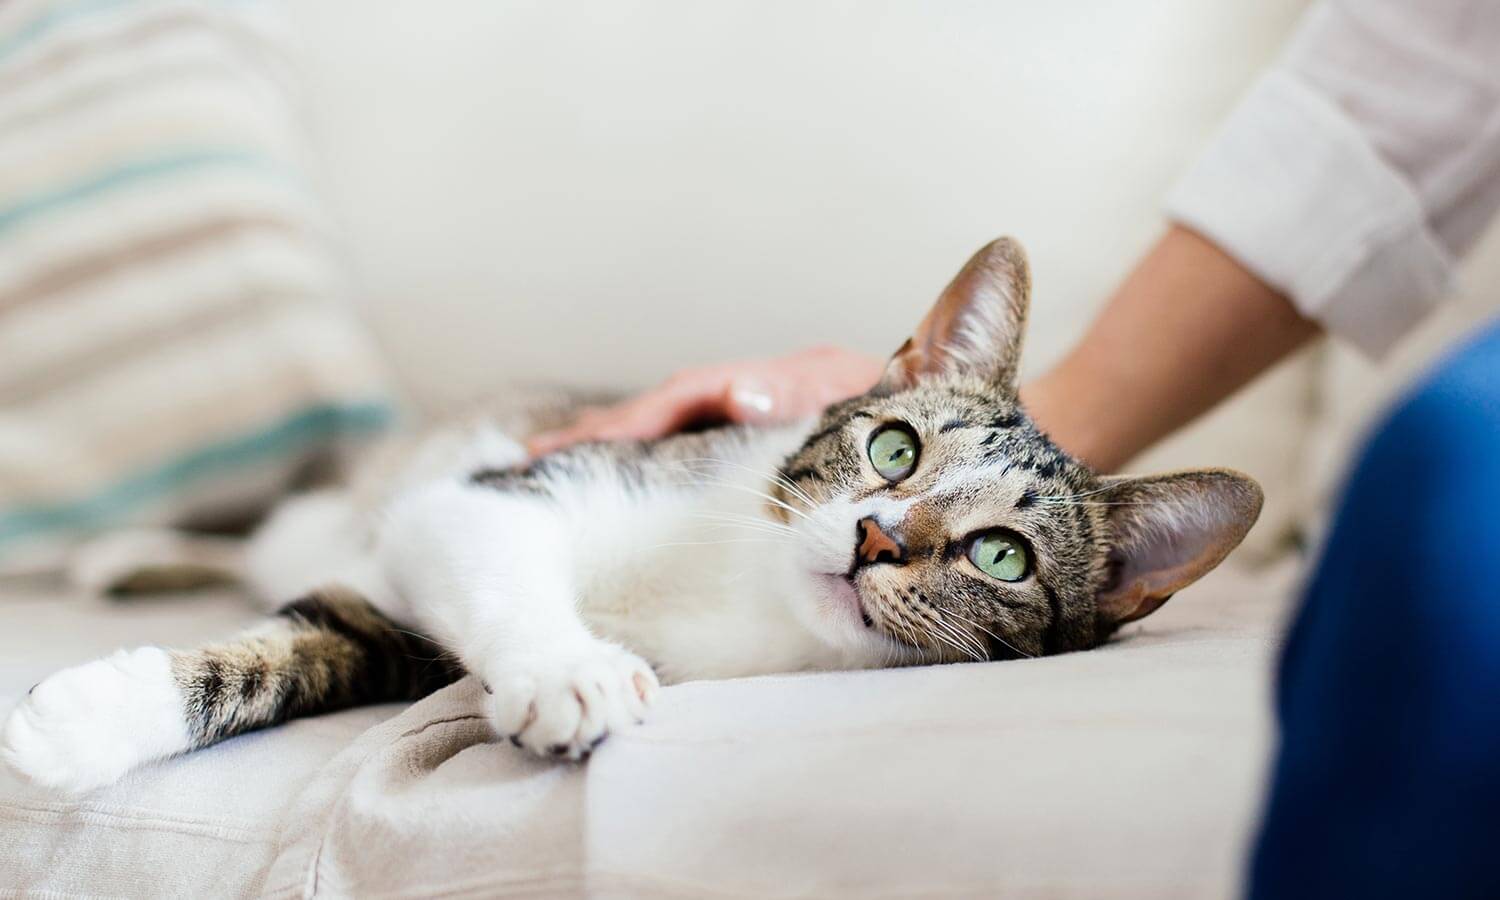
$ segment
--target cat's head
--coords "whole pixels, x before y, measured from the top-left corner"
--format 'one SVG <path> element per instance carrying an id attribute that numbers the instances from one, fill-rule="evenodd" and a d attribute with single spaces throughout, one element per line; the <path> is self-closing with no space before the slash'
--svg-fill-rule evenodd
<path id="1" fill-rule="evenodd" d="M 909 661 L 1034 656 L 1090 648 L 1106 640 L 1120 625 L 1148 615 L 1179 590 L 1214 568 L 1242 539 L 1258 517 L 1263 495 L 1253 479 L 1226 469 L 1204 469 L 1137 478 L 1099 476 L 1050 442 L 1032 422 L 1017 400 L 1017 371 L 1030 294 L 1028 265 L 1020 244 L 1003 237 L 979 251 L 949 285 L 869 393 L 827 408 L 811 435 L 785 462 L 775 496 L 800 514 L 772 510 L 798 533 L 801 562 L 812 575 L 813 590 L 797 600 L 802 619 L 828 642 L 861 651 L 890 652 Z"/>

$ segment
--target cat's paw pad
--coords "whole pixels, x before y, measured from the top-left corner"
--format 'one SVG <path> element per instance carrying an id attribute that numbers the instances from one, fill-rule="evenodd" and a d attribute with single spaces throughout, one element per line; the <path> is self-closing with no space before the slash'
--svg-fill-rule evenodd
<path id="1" fill-rule="evenodd" d="M 187 738 L 181 699 L 172 678 L 168 653 L 158 648 L 140 648 L 58 672 L 35 686 L 6 720 L 0 732 L 0 759 L 34 782 L 70 793 L 81 793 L 112 782 L 139 763 L 185 749 Z"/>
<path id="2" fill-rule="evenodd" d="M 498 667 L 485 682 L 495 731 L 517 745 L 543 756 L 578 760 L 587 756 L 607 735 L 641 721 L 660 686 L 650 666 L 632 653 L 601 641 L 573 651 L 537 657 L 523 663 Z"/>

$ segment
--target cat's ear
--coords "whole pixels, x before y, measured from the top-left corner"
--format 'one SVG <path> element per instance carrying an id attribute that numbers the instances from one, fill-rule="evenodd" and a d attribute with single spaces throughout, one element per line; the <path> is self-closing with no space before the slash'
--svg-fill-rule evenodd
<path id="1" fill-rule="evenodd" d="M 1173 594 L 1213 569 L 1239 544 L 1258 517 L 1264 496 L 1258 484 L 1247 476 L 1225 469 L 1206 469 L 1139 478 L 1112 479 L 1112 488 L 1093 498 L 1107 505 L 1111 536 L 1108 579 L 1096 597 L 1096 633 L 1104 637 L 1120 625 L 1144 617 L 1163 605 Z"/>
<path id="2" fill-rule="evenodd" d="M 1006 393 L 1014 394 L 1023 333 L 1029 305 L 1030 275 L 1025 251 L 1016 240 L 1003 236 L 978 251 L 948 285 L 916 330 L 890 360 L 876 391 L 891 392 L 905 389 L 925 378 L 965 373 L 987 379 Z"/>

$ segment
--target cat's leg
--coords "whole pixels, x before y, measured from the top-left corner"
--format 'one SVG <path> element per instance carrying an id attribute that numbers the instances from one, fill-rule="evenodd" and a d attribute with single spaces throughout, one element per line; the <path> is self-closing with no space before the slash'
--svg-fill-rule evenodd
<path id="1" fill-rule="evenodd" d="M 148 647 L 128 651 L 56 673 L 35 686 L 0 729 L 0 758 L 38 783 L 77 793 L 107 784 L 142 763 L 210 745 L 231 736 L 299 717 L 371 703 L 416 699 L 454 680 L 462 671 L 435 644 L 398 627 L 358 595 L 330 587 L 288 605 L 264 625 L 228 642 L 185 651 Z"/>
<path id="2" fill-rule="evenodd" d="M 172 529 L 132 528 L 109 533 L 81 544 L 71 555 L 68 572 L 71 582 L 93 593 L 129 595 L 176 591 L 238 583 L 246 586 L 270 609 L 326 583 L 347 583 L 369 554 L 365 551 L 368 516 L 348 490 L 332 488 L 293 495 L 282 500 L 248 539 L 204 534 Z"/>
<path id="3" fill-rule="evenodd" d="M 440 482 L 411 493 L 394 505 L 378 546 L 386 576 L 426 630 L 457 654 L 466 668 L 480 677 L 489 694 L 491 722 L 497 734 L 539 754 L 580 759 L 610 733 L 640 720 L 659 686 L 650 666 L 633 653 L 588 631 L 577 610 L 579 572 L 566 513 L 548 497 L 457 482 Z"/>
<path id="4" fill-rule="evenodd" d="M 95 594 L 141 594 L 185 590 L 229 584 L 241 580 L 244 573 L 244 539 L 204 535 L 169 529 L 136 528 L 109 533 L 84 543 L 72 552 L 68 565 L 68 577 L 73 584 Z"/>

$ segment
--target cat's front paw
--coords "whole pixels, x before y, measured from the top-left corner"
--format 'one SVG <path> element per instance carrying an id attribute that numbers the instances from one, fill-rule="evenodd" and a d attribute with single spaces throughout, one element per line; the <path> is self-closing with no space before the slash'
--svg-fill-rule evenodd
<path id="1" fill-rule="evenodd" d="M 497 734 L 539 755 L 577 760 L 584 758 L 609 734 L 640 722 L 660 686 L 650 666 L 633 653 L 599 640 L 574 648 L 496 665 L 483 683 L 490 694 L 491 720 Z"/>
<path id="2" fill-rule="evenodd" d="M 187 737 L 182 702 L 172 676 L 169 655 L 158 647 L 119 652 L 110 657 L 58 672 L 35 686 L 10 715 L 0 733 L 0 759 L 35 783 L 76 794 L 110 783 L 140 763 L 186 749 Z"/>

